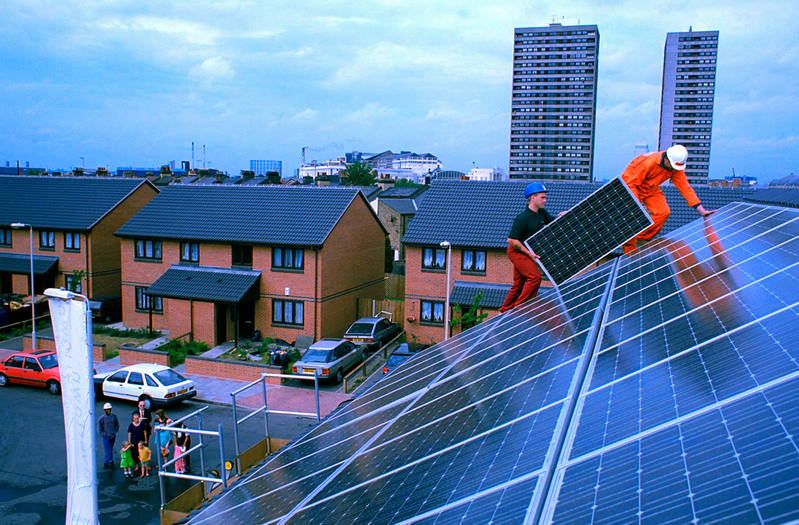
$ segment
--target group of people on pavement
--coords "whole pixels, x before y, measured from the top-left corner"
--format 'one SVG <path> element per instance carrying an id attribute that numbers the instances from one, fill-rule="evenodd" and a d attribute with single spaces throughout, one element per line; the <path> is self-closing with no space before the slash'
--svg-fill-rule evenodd
<path id="1" fill-rule="evenodd" d="M 127 440 L 122 443 L 120 467 L 124 469 L 125 477 L 128 478 L 149 476 L 152 467 L 148 464 L 152 459 L 152 449 L 162 456 L 164 462 L 169 461 L 172 453 L 177 458 L 192 446 L 189 432 L 160 430 L 153 436 L 153 426 L 167 427 L 173 424 L 162 409 L 155 410 L 155 421 L 151 411 L 146 407 L 146 403 L 141 401 L 133 412 L 127 431 Z M 98 419 L 97 428 L 104 444 L 104 470 L 115 470 L 114 449 L 117 434 L 120 429 L 120 423 L 110 403 L 105 403 L 103 415 Z M 174 463 L 176 473 L 187 473 L 190 469 L 190 456 L 186 455 Z M 153 437 L 153 448 L 150 448 L 150 437 Z M 177 427 L 185 428 L 182 422 Z"/>

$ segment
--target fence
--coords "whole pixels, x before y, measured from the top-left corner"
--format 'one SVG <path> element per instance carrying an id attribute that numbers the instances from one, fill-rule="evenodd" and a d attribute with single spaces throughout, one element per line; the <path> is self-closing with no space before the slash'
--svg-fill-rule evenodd
<path id="1" fill-rule="evenodd" d="M 404 331 L 404 301 L 388 300 L 376 300 L 368 298 L 360 298 L 358 301 L 358 318 L 378 316 L 382 312 L 387 312 L 390 316 L 391 321 L 398 324 Z"/>
<path id="2" fill-rule="evenodd" d="M 372 356 L 364 362 L 359 365 L 348 374 L 345 377 L 343 381 L 343 389 L 344 393 L 348 393 L 349 386 L 348 382 L 353 381 L 354 376 L 359 372 L 364 380 L 366 378 L 372 373 L 380 367 L 377 367 L 369 371 L 369 367 L 382 358 L 384 361 L 388 359 L 388 347 L 406 333 L 402 330 L 395 338 L 388 342 Z"/>

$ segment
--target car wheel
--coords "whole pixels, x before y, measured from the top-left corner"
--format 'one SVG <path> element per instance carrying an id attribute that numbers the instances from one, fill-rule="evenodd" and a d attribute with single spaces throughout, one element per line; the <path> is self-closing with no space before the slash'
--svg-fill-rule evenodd
<path id="1" fill-rule="evenodd" d="M 337 383 L 341 383 L 343 380 L 344 376 L 343 369 L 339 368 L 337 372 L 335 378 Z"/>
<path id="2" fill-rule="evenodd" d="M 112 319 L 110 315 L 106 315 L 104 319 L 104 322 L 107 324 L 111 323 Z"/>
<path id="3" fill-rule="evenodd" d="M 4 374 L 0 373 L 0 387 L 6 387 L 10 384 L 9 383 L 7 376 Z"/>
<path id="4" fill-rule="evenodd" d="M 152 399 L 152 398 L 146 395 L 143 395 L 139 397 L 139 402 L 144 402 L 145 406 L 145 408 L 149 410 L 151 409 L 153 404 Z"/>
<path id="5" fill-rule="evenodd" d="M 61 389 L 60 385 L 57 381 L 53 380 L 49 380 L 46 385 L 49 392 L 54 395 L 58 395 L 61 393 Z"/>

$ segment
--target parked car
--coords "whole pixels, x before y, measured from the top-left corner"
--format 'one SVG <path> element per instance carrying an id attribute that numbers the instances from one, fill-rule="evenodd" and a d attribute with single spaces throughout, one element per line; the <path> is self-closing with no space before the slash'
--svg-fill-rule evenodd
<path id="1" fill-rule="evenodd" d="M 4 361 L 0 363 L 0 387 L 5 387 L 11 384 L 19 384 L 46 387 L 51 394 L 57 395 L 61 393 L 59 365 L 56 352 L 49 350 L 36 350 L 32 351 L 14 353 Z"/>
<path id="2" fill-rule="evenodd" d="M 91 308 L 93 321 L 106 323 L 122 320 L 122 296 L 114 295 L 109 296 L 102 296 L 90 299 L 89 303 Z"/>
<path id="3" fill-rule="evenodd" d="M 365 346 L 370 350 L 377 350 L 393 339 L 400 332 L 399 324 L 393 323 L 382 317 L 370 317 L 360 319 L 350 326 L 348 330 L 344 333 L 344 338 L 359 346 Z"/>
<path id="4" fill-rule="evenodd" d="M 189 399 L 196 396 L 197 392 L 193 381 L 186 378 L 172 369 L 163 365 L 144 363 L 124 367 L 115 372 L 94 375 L 96 394 L 128 400 L 135 402 L 144 401 L 148 409 L 156 405 L 169 405 Z"/>
<path id="5" fill-rule="evenodd" d="M 320 379 L 334 378 L 336 382 L 341 382 L 346 372 L 367 359 L 367 351 L 344 339 L 327 338 L 312 344 L 299 360 L 292 365 L 292 374 L 309 375 L 313 376 L 315 371 Z"/>
<path id="6" fill-rule="evenodd" d="M 407 343 L 402 343 L 389 357 L 383 368 L 383 375 L 387 374 L 413 356 L 416 352 L 412 351 Z"/>

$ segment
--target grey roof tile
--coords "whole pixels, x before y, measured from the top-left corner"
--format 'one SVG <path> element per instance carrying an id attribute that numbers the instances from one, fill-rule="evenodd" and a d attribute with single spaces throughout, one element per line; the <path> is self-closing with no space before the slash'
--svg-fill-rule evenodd
<path id="1" fill-rule="evenodd" d="M 0 272 L 4 272 L 16 274 L 30 275 L 31 267 L 31 259 L 29 254 L 5 253 L 0 253 Z M 59 258 L 54 256 L 48 256 L 34 255 L 33 260 L 34 266 L 33 270 L 35 275 L 40 275 L 48 273 L 57 265 Z"/>
<path id="2" fill-rule="evenodd" d="M 505 284 L 459 281 L 456 280 L 450 297 L 450 304 L 456 304 L 465 307 L 469 307 L 473 304 L 475 296 L 482 290 L 483 295 L 478 304 L 482 307 L 493 308 L 497 309 L 501 307 L 509 291 L 511 286 Z"/>
<path id="3" fill-rule="evenodd" d="M 139 179 L 115 177 L 56 177 L 34 176 L 0 176 L 0 193 L 3 197 L 3 202 L 0 208 L 0 225 L 5 226 L 18 222 L 30 224 L 37 229 L 83 231 L 91 229 L 96 223 L 142 185 L 152 185 L 145 179 Z"/>
<path id="4" fill-rule="evenodd" d="M 759 190 L 747 196 L 745 200 L 762 204 L 792 207 L 799 207 L 799 189 L 781 188 L 768 188 L 770 189 Z"/>
<path id="5" fill-rule="evenodd" d="M 173 265 L 147 289 L 147 294 L 153 296 L 190 300 L 213 302 L 234 303 L 244 300 L 256 299 L 258 293 L 257 284 L 261 275 L 261 271 L 250 271 L 205 267 L 196 267 Z"/>
<path id="6" fill-rule="evenodd" d="M 269 186 L 188 185 L 173 186 L 167 187 L 115 233 L 119 236 L 151 238 L 165 240 L 188 240 L 208 242 L 308 246 L 321 246 L 346 210 L 360 192 L 355 188 L 275 185 Z"/>

